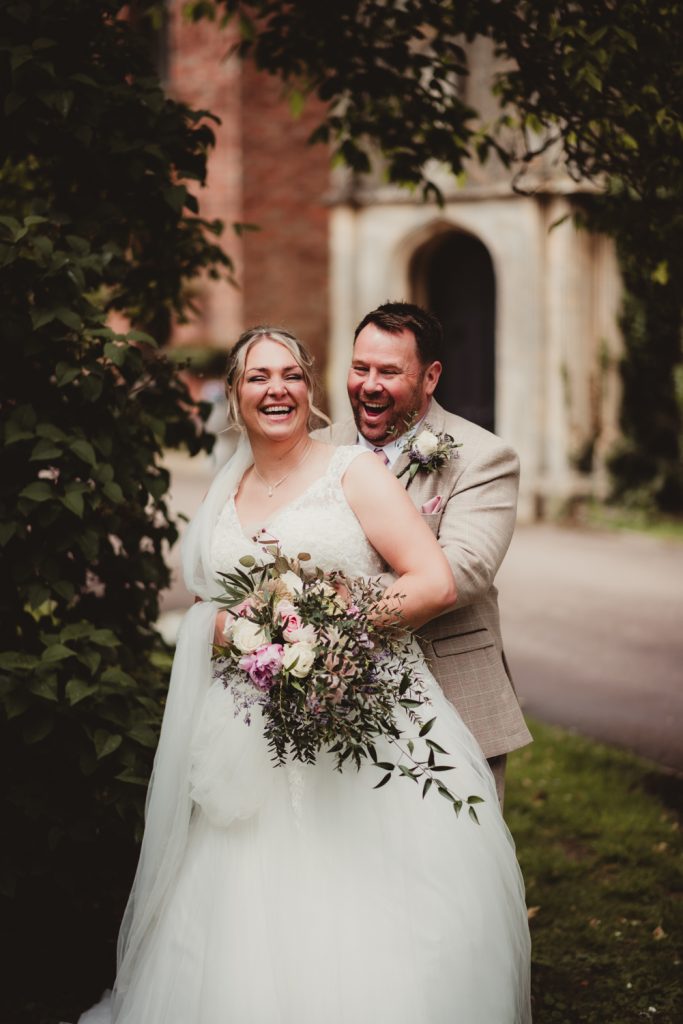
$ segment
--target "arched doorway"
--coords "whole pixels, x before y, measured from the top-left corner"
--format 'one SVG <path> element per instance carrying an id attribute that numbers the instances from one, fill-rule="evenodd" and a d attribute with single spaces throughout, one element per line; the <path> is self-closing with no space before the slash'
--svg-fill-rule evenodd
<path id="1" fill-rule="evenodd" d="M 435 314 L 443 324 L 445 339 L 444 369 L 436 392 L 436 398 L 444 407 L 490 430 L 495 428 L 495 278 L 492 260 L 486 247 L 475 236 L 456 230 L 449 230 L 439 234 L 419 247 L 413 255 L 409 269 L 411 289 L 415 301 Z"/>

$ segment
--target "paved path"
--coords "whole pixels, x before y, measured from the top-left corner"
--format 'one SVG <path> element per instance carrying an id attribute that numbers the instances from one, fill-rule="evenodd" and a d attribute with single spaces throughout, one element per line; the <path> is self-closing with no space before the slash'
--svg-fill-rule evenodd
<path id="1" fill-rule="evenodd" d="M 633 750 L 664 765 L 683 771 L 683 544 L 633 534 L 564 529 L 545 525 L 518 528 L 498 577 L 506 649 L 524 709 L 539 718 Z M 192 464 L 174 455 L 170 464 L 173 474 L 172 506 L 190 515 L 196 510 L 211 477 L 210 462 Z M 187 607 L 191 599 L 177 578 L 164 600 L 164 609 L 171 612 Z M 177 545 L 171 559 L 178 563 Z"/>
<path id="2" fill-rule="evenodd" d="M 506 650 L 525 710 L 541 719 L 635 751 L 662 764 L 683 771 L 683 544 L 636 534 L 563 529 L 545 526 L 518 527 L 498 578 Z"/>

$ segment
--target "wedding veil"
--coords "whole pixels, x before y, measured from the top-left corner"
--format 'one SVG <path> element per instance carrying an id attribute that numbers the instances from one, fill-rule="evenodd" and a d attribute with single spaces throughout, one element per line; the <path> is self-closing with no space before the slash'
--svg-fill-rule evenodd
<path id="1" fill-rule="evenodd" d="M 185 531 L 181 545 L 183 574 L 187 588 L 202 599 L 190 608 L 183 620 L 177 643 L 160 737 L 147 796 L 144 835 L 137 871 L 120 930 L 117 952 L 118 967 L 113 996 L 114 1021 L 129 984 L 132 970 L 146 936 L 155 923 L 183 858 L 192 808 L 190 785 L 190 742 L 202 702 L 211 682 L 211 647 L 217 606 L 212 600 L 216 595 L 210 560 L 213 529 L 221 510 L 253 459 L 248 439 L 242 435 L 231 458 L 215 477 L 197 513 Z"/>

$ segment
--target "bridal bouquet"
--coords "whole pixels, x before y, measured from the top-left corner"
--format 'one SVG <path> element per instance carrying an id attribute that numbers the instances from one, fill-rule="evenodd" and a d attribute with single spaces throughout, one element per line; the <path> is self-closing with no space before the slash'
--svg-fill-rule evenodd
<path id="1" fill-rule="evenodd" d="M 338 771 L 348 762 L 358 766 L 368 758 L 383 774 L 375 789 L 385 785 L 395 774 L 422 784 L 423 797 L 433 785 L 459 815 L 464 801 L 451 792 L 440 776 L 452 766 L 437 763 L 437 756 L 448 753 L 428 735 L 436 718 L 423 721 L 416 711 L 429 702 L 417 665 L 410 632 L 400 625 L 400 607 L 388 609 L 383 601 L 381 625 L 374 618 L 384 590 L 377 582 L 310 567 L 310 556 L 302 553 L 295 559 L 286 558 L 276 547 L 269 561 L 259 564 L 252 556 L 244 556 L 233 573 L 221 574 L 224 592 L 215 600 L 228 610 L 223 643 L 215 648 L 215 676 L 231 691 L 237 713 L 251 724 L 253 710 L 259 707 L 265 736 L 275 764 L 282 765 L 290 758 L 313 764 L 322 750 L 333 754 Z M 374 745 L 381 736 L 399 753 L 396 761 L 381 760 Z M 401 707 L 416 736 L 407 737 L 397 723 L 397 711 Z M 473 794 L 467 798 L 471 818 L 478 821 L 474 805 L 482 800 Z M 388 616 L 395 624 L 385 625 Z"/>

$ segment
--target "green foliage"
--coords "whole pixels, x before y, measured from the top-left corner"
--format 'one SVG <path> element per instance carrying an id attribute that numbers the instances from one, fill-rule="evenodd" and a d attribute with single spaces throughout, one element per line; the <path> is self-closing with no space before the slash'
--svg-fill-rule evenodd
<path id="1" fill-rule="evenodd" d="M 476 140 L 485 152 L 496 143 L 473 123 L 477 113 L 463 101 L 457 88 L 457 76 L 468 74 L 462 36 L 471 36 L 477 16 L 476 4 L 445 4 L 440 0 L 342 0 L 329 4 L 308 0 L 286 5 L 276 0 L 202 0 L 185 5 L 190 17 L 216 17 L 218 9 L 237 22 L 241 34 L 240 53 L 253 56 L 257 66 L 282 78 L 288 84 L 293 110 L 300 110 L 306 96 L 315 93 L 327 106 L 326 114 L 310 141 L 330 143 L 335 161 L 341 161 L 359 173 L 368 171 L 377 148 L 381 151 L 390 182 L 421 188 L 425 197 L 440 194 L 424 170 L 427 158 L 442 161 L 459 173 Z"/>
<path id="2" fill-rule="evenodd" d="M 47 1005 L 62 1019 L 75 1019 L 82 1007 L 72 1001 L 84 976 L 90 983 L 80 998 L 93 1000 L 113 973 L 112 946 L 135 859 L 147 781 L 157 737 L 171 656 L 154 630 L 160 590 L 170 582 L 163 554 L 178 535 L 165 503 L 169 480 L 160 457 L 165 446 L 184 446 L 192 453 L 210 447 L 201 416 L 171 363 L 156 351 L 173 313 L 184 315 L 183 284 L 199 272 L 230 268 L 213 239 L 221 225 L 202 221 L 189 186 L 204 182 L 207 149 L 214 139 L 203 115 L 164 98 L 147 53 L 146 35 L 116 0 L 17 0 L 0 8 L 0 79 L 5 103 L 0 112 L 0 276 L 3 395 L 0 410 L 0 716 L 4 835 L 0 875 L 3 921 L 13 953 L 4 993 L 11 1022 L 48 1020 Z M 121 312 L 134 329 L 117 331 L 108 326 L 110 312 Z M 150 5 L 136 4 L 138 20 Z"/>
<path id="3" fill-rule="evenodd" d="M 578 178 L 593 178 L 605 185 L 605 176 L 622 181 L 639 199 L 681 193 L 683 177 L 681 146 L 683 75 L 680 54 L 683 43 L 683 20 L 678 0 L 573 0 L 569 3 L 501 2 L 483 3 L 488 30 L 506 64 L 497 84 L 498 95 L 522 133 L 520 157 L 526 161 L 539 149 L 560 141 L 566 168 Z"/>
<path id="4" fill-rule="evenodd" d="M 636 1024 L 644 1020 L 675 1024 L 683 1012 L 683 987 L 679 970 L 683 929 L 680 905 L 682 874 L 681 814 L 683 810 L 683 780 L 630 755 L 533 721 L 534 744 L 510 757 L 506 799 L 506 818 L 514 837 L 526 884 L 532 939 L 532 988 L 534 1024 Z"/>
<path id="5" fill-rule="evenodd" d="M 613 499 L 623 505 L 646 512 L 680 514 L 683 510 L 683 402 L 679 384 L 683 372 L 681 282 L 683 278 L 683 251 L 680 244 L 683 209 L 672 196 L 637 200 L 617 192 L 586 203 L 584 221 L 591 227 L 614 235 L 625 289 L 620 320 L 625 349 L 621 367 L 623 393 L 620 420 L 622 436 L 610 457 L 609 466 L 613 480 Z"/>
<path id="6" fill-rule="evenodd" d="M 533 0 L 472 0 L 468 3 L 438 0 L 342 0 L 331 5 L 308 0 L 286 5 L 276 0 L 197 0 L 186 5 L 189 16 L 235 18 L 241 31 L 240 52 L 252 54 L 257 65 L 287 81 L 297 110 L 307 93 L 314 93 L 329 106 L 313 140 L 333 142 L 337 156 L 359 173 L 368 170 L 374 147 L 381 149 L 391 181 L 421 187 L 426 194 L 438 194 L 426 164 L 437 159 L 459 175 L 468 156 L 483 159 L 495 148 L 505 161 L 525 165 L 537 153 L 559 141 L 561 158 L 576 177 L 618 177 L 639 197 L 681 191 L 681 120 L 683 21 L 677 0 L 577 0 L 539 4 Z M 479 35 L 492 39 L 502 60 L 496 90 L 503 108 L 498 124 L 489 133 L 476 123 L 477 113 L 463 101 L 458 81 L 469 73 L 463 43 Z"/>

